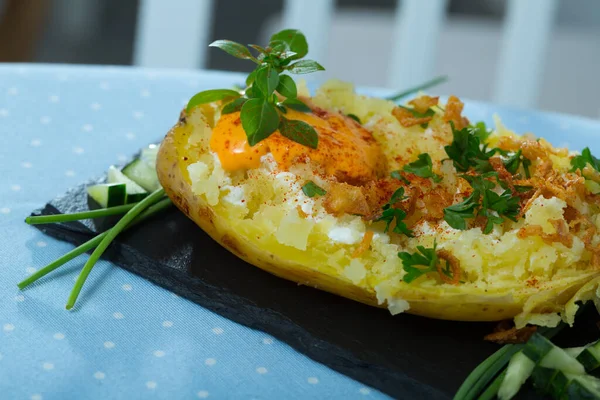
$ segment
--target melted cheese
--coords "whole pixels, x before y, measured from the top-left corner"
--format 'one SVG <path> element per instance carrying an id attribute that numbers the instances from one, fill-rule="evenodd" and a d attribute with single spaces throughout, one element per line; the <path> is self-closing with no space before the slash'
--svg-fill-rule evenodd
<path id="1" fill-rule="evenodd" d="M 228 171 L 257 168 L 260 164 L 260 158 L 270 152 L 281 169 L 287 170 L 295 163 L 309 163 L 319 166 L 326 175 L 334 176 L 340 181 L 357 184 L 373 180 L 385 172 L 385 158 L 371 133 L 353 120 L 341 114 L 316 109 L 312 114 L 290 110 L 283 117 L 292 120 L 301 120 L 313 126 L 318 133 L 319 141 L 317 149 L 312 149 L 288 139 L 276 131 L 268 138 L 251 147 L 248 143 L 246 135 L 241 123 L 239 112 L 222 115 L 214 128 L 210 141 L 211 150 L 217 154 L 223 168 Z"/>

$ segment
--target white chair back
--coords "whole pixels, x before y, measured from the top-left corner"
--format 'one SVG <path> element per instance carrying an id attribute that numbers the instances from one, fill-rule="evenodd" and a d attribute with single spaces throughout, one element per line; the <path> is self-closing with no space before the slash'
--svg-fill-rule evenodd
<path id="1" fill-rule="evenodd" d="M 534 107 L 537 101 L 546 53 L 556 12 L 558 0 L 507 0 L 508 10 L 504 23 L 504 33 L 493 97 L 495 102 L 524 107 Z M 141 0 L 134 59 L 135 65 L 156 67 L 203 68 L 205 64 L 208 37 L 214 0 Z M 437 41 L 442 31 L 448 0 L 399 0 L 396 8 L 393 38 L 394 47 L 392 51 L 387 86 L 400 90 L 433 78 Z M 311 59 L 323 59 L 328 49 L 328 38 L 335 8 L 334 0 L 284 0 L 283 26 L 302 30 L 308 38 Z"/>

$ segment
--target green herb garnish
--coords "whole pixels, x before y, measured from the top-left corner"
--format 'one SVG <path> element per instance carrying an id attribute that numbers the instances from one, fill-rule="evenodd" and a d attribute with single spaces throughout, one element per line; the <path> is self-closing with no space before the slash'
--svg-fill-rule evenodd
<path id="1" fill-rule="evenodd" d="M 504 162 L 505 167 L 507 171 L 514 175 L 515 174 L 516 174 L 522 161 L 522 151 L 520 148 L 518 151 L 511 156 L 508 157 Z"/>
<path id="2" fill-rule="evenodd" d="M 397 94 L 387 97 L 386 100 L 392 101 L 396 102 L 408 96 L 419 92 L 432 87 L 443 83 L 448 80 L 448 76 L 440 76 L 421 84 L 417 86 L 406 90 Z"/>
<path id="3" fill-rule="evenodd" d="M 403 268 L 406 273 L 403 278 L 403 282 L 410 283 L 423 275 L 432 272 L 437 272 L 438 257 L 436 251 L 437 243 L 434 242 L 433 248 L 426 248 L 422 246 L 417 246 L 418 252 L 414 253 L 402 252 L 398 253 L 398 257 L 402 260 Z"/>
<path id="4" fill-rule="evenodd" d="M 391 172 L 390 175 L 392 178 L 400 180 L 409 186 L 410 182 L 407 178 L 402 175 L 400 170 L 396 170 Z"/>
<path id="5" fill-rule="evenodd" d="M 232 89 L 217 89 L 200 92 L 191 98 L 186 109 L 188 113 L 196 106 L 217 101 L 226 101 L 222 113 L 226 114 L 239 111 L 243 128 L 248 138 L 248 143 L 252 146 L 265 139 L 278 129 L 286 138 L 315 149 L 318 144 L 318 135 L 314 128 L 305 122 L 286 119 L 281 115 L 287 113 L 287 107 L 304 112 L 310 112 L 310 108 L 297 98 L 297 88 L 293 79 L 285 73 L 304 74 L 325 70 L 317 61 L 301 59 L 308 53 L 308 44 L 303 34 L 299 30 L 287 29 L 273 35 L 267 47 L 248 45 L 258 53 L 255 57 L 245 45 L 227 40 L 218 40 L 210 44 L 211 47 L 216 47 L 237 58 L 250 60 L 258 65 L 246 78 L 247 87 L 243 94 Z"/>
<path id="6" fill-rule="evenodd" d="M 481 121 L 475 124 L 475 125 L 471 127 L 473 134 L 479 138 L 481 143 L 485 143 L 492 132 L 492 130 L 487 128 L 485 122 Z"/>
<path id="7" fill-rule="evenodd" d="M 496 184 L 487 178 L 495 177 L 497 180 L 497 174 L 493 172 L 484 174 L 475 176 L 462 175 L 462 177 L 468 181 L 474 190 L 463 202 L 448 207 L 444 209 L 444 220 L 452 227 L 456 229 L 463 230 L 467 228 L 466 223 L 466 219 L 473 218 L 479 216 L 486 218 L 486 224 L 483 231 L 486 235 L 492 231 L 494 224 L 502 224 L 507 218 L 515 222 L 520 210 L 519 198 L 512 195 L 511 191 L 507 189 L 500 194 L 494 191 Z"/>
<path id="8" fill-rule="evenodd" d="M 85 264 L 78 277 L 66 304 L 66 310 L 72 309 L 86 280 L 94 266 L 106 249 L 118 234 L 122 231 L 141 213 L 150 206 L 162 198 L 165 194 L 164 189 L 160 188 L 138 203 L 130 210 L 124 216 L 115 226 L 111 228 L 101 240 Z"/>
<path id="9" fill-rule="evenodd" d="M 386 225 L 384 232 L 388 232 L 391 223 L 395 220 L 396 222 L 393 232 L 400 234 L 404 234 L 409 237 L 413 237 L 413 231 L 409 229 L 403 220 L 407 217 L 406 213 L 401 209 L 392 207 L 394 204 L 407 198 L 404 194 L 404 188 L 400 186 L 392 195 L 389 201 L 382 206 L 383 211 L 380 217 L 375 220 L 376 222 L 385 221 Z"/>
<path id="10" fill-rule="evenodd" d="M 248 100 L 247 98 L 238 98 L 228 103 L 222 108 L 221 113 L 224 114 L 228 114 L 236 112 L 241 111 L 242 107 Z"/>
<path id="11" fill-rule="evenodd" d="M 501 149 L 497 148 L 488 149 L 487 145 L 481 144 L 489 137 L 489 132 L 483 122 L 478 123 L 474 126 L 466 127 L 460 130 L 456 129 L 453 123 L 450 122 L 453 135 L 453 142 L 444 148 L 448 156 L 453 162 L 454 167 L 460 172 L 466 172 L 472 169 L 476 172 L 481 173 L 485 173 L 493 171 L 489 159 L 497 153 L 507 157 L 503 162 L 506 169 L 512 174 L 516 174 L 522 162 L 527 177 L 529 178 L 529 168 L 531 161 L 523 157 L 520 150 L 515 153 L 511 154 Z"/>
<path id="12" fill-rule="evenodd" d="M 101 241 L 107 236 L 109 231 L 105 231 L 77 247 L 33 274 L 18 284 L 19 289 L 23 289 L 76 257 L 98 246 Z M 127 225 L 126 230 L 149 218 L 159 212 L 172 205 L 171 199 L 165 198 L 148 207 L 148 208 L 134 219 L 131 223 Z M 72 221 L 75 215 L 79 215 L 78 219 L 84 219 L 89 217 L 80 215 L 85 213 L 75 213 L 69 214 L 57 215 L 55 220 L 51 221 L 38 222 L 41 223 L 46 223 Z M 137 203 L 131 205 L 133 208 Z"/>
<path id="13" fill-rule="evenodd" d="M 317 195 L 323 196 L 327 193 L 326 191 L 317 185 L 312 181 L 308 181 L 307 183 L 302 186 L 302 190 L 305 195 L 312 198 L 313 197 Z"/>
<path id="14" fill-rule="evenodd" d="M 404 166 L 403 169 L 406 172 L 412 173 L 420 177 L 425 178 L 430 178 L 436 183 L 441 182 L 442 178 L 441 176 L 433 172 L 433 166 L 431 158 L 428 153 L 423 153 L 418 155 L 418 160 L 415 161 Z"/>
<path id="15" fill-rule="evenodd" d="M 526 178 L 529 179 L 531 178 L 530 169 L 529 169 L 532 163 L 529 159 L 523 157 L 522 163 L 523 165 L 523 170 L 524 168 Z"/>
<path id="16" fill-rule="evenodd" d="M 460 130 L 456 129 L 453 123 L 450 122 L 453 135 L 453 142 L 444 148 L 448 156 L 453 162 L 454 167 L 460 172 L 467 172 L 470 168 L 474 168 L 478 172 L 486 172 L 490 170 L 489 159 L 497 152 L 493 149 L 488 151 L 486 147 L 481 145 L 481 141 L 478 135 L 475 134 L 473 128 L 467 127 Z"/>
<path id="17" fill-rule="evenodd" d="M 480 193 L 478 191 L 474 191 L 471 195 L 465 198 L 463 202 L 452 205 L 444 209 L 444 219 L 453 229 L 466 230 L 467 228 L 466 223 L 466 219 L 475 218 L 475 212 L 479 206 Z"/>
<path id="18" fill-rule="evenodd" d="M 130 210 L 137 203 L 128 204 L 101 209 L 86 211 L 68 214 L 44 215 L 36 216 L 30 216 L 25 219 L 26 223 L 31 225 L 55 223 L 59 223 L 87 219 L 123 214 Z"/>
<path id="19" fill-rule="evenodd" d="M 394 191 L 394 192 L 387 203 L 382 206 L 382 209 L 386 210 L 390 208 L 395 204 L 400 201 L 407 199 L 408 197 L 404 195 L 404 189 L 405 188 L 401 187 Z"/>
<path id="20" fill-rule="evenodd" d="M 359 118 L 359 117 L 354 114 L 350 114 L 352 113 L 348 114 L 347 115 L 347 116 L 353 119 L 360 124 L 361 124 L 361 122 Z"/>
<path id="21" fill-rule="evenodd" d="M 593 156 L 588 146 L 582 150 L 581 155 L 576 156 L 571 159 L 571 173 L 577 170 L 581 170 L 583 172 L 584 168 L 589 164 L 591 167 L 597 171 L 600 171 L 600 160 Z"/>
<path id="22" fill-rule="evenodd" d="M 383 232 L 388 232 L 390 225 L 395 219 L 396 223 L 394 227 L 393 232 L 399 234 L 404 234 L 409 237 L 414 237 L 413 231 L 409 229 L 404 221 L 403 221 L 406 217 L 406 213 L 402 209 L 396 208 L 388 208 L 383 211 L 381 216 L 375 220 L 377 222 L 382 221 L 386 221 L 386 226 Z"/>

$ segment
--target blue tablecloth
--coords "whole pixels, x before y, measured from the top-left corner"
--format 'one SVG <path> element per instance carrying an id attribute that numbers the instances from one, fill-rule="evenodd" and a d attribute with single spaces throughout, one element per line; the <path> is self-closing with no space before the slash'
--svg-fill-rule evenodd
<path id="1" fill-rule="evenodd" d="M 150 283 L 105 261 L 100 261 L 91 274 L 74 312 L 65 311 L 64 306 L 76 276 L 87 256 L 77 258 L 23 292 L 18 291 L 16 283 L 71 249 L 71 245 L 55 240 L 24 224 L 23 219 L 34 209 L 78 183 L 105 170 L 109 164 L 122 162 L 141 147 L 162 137 L 177 119 L 179 111 L 191 95 L 204 88 L 228 87 L 243 80 L 238 75 L 215 72 L 154 71 L 126 68 L 100 67 L 1 65 L 0 70 L 0 262 L 0 398 L 21 399 L 152 399 L 233 398 L 256 399 L 305 398 L 382 399 L 386 396 L 313 361 L 264 333 L 238 325 Z M 600 125 L 590 120 L 502 109 L 500 113 L 508 125 L 520 131 L 531 129 L 559 144 L 568 142 L 578 149 L 590 143 L 600 134 Z M 492 107 L 477 103 L 468 103 L 467 116 L 491 121 Z"/>

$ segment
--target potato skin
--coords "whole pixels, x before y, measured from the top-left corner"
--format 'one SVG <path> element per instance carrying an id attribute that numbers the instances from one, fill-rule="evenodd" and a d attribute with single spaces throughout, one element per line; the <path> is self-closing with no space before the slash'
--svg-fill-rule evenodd
<path id="1" fill-rule="evenodd" d="M 232 253 L 245 261 L 279 277 L 346 297 L 373 306 L 378 306 L 375 293 L 364 289 L 337 278 L 324 274 L 309 267 L 286 259 L 282 259 L 255 246 L 240 236 L 232 227 L 227 225 L 203 199 L 192 192 L 186 169 L 182 162 L 183 158 L 192 156 L 184 152 L 187 141 L 186 131 L 181 123 L 170 130 L 160 147 L 157 159 L 157 171 L 159 179 L 167 194 L 178 208 L 217 242 Z"/>
<path id="2" fill-rule="evenodd" d="M 374 290 L 364 286 L 358 286 L 340 277 L 330 276 L 301 263 L 275 255 L 244 238 L 200 196 L 194 195 L 186 167 L 197 160 L 186 151 L 189 136 L 194 128 L 183 118 L 169 131 L 160 147 L 157 160 L 157 171 L 159 179 L 167 194 L 178 208 L 217 242 L 239 258 L 276 276 L 345 297 L 375 307 L 387 307 L 388 303 L 379 304 Z M 417 315 L 438 319 L 466 321 L 497 321 L 513 318 L 524 310 L 529 298 L 534 296 L 544 300 L 536 303 L 531 312 L 545 313 L 561 311 L 563 305 L 573 297 L 582 286 L 600 273 L 596 271 L 575 281 L 561 281 L 548 285 L 542 289 L 530 288 L 526 286 L 498 291 L 493 290 L 476 293 L 462 293 L 460 285 L 440 289 L 424 288 L 414 284 L 401 284 L 396 296 L 408 302 L 410 307 L 406 312 Z"/>

